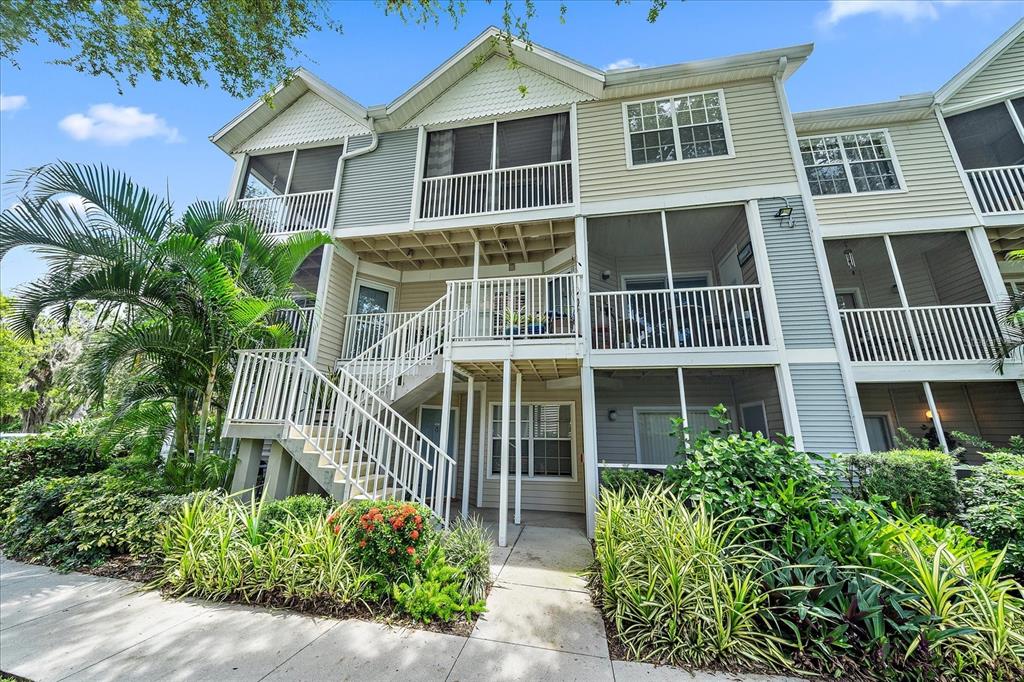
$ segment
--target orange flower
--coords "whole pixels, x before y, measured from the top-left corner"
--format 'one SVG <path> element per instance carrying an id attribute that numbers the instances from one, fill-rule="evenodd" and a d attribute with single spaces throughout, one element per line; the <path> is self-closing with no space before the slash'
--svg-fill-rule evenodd
<path id="1" fill-rule="evenodd" d="M 415 548 L 411 546 L 408 546 L 406 550 L 409 555 L 414 555 L 415 553 Z"/>
<path id="2" fill-rule="evenodd" d="M 413 540 L 417 540 L 419 536 L 419 531 L 417 530 L 413 530 L 410 535 L 411 539 Z"/>
<path id="3" fill-rule="evenodd" d="M 361 540 L 359 543 L 359 547 L 361 548 L 365 548 L 367 544 L 365 540 Z"/>

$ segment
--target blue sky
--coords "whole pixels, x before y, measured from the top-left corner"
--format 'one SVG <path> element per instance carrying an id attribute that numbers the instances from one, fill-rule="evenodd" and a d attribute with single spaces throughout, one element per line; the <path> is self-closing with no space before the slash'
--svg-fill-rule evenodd
<path id="1" fill-rule="evenodd" d="M 534 41 L 602 69 L 614 63 L 653 66 L 809 42 L 816 43 L 811 58 L 786 85 L 793 111 L 878 101 L 938 88 L 1024 14 L 1024 2 L 973 2 L 869 0 L 865 2 L 671 2 L 655 25 L 646 23 L 647 1 L 637 0 L 631 5 L 570 1 L 565 24 L 558 22 L 558 3 L 541 0 L 530 30 Z M 123 170 L 153 190 L 168 191 L 179 211 L 194 198 L 215 199 L 227 193 L 232 161 L 209 142 L 207 137 L 249 104 L 221 92 L 214 76 L 208 89 L 147 80 L 119 95 L 113 82 L 44 63 L 57 55 L 49 46 L 28 47 L 19 54 L 20 70 L 0 62 L 0 173 L 5 179 L 11 171 L 58 159 L 105 163 Z M 295 61 L 365 105 L 384 103 L 394 99 L 487 26 L 500 23 L 501 1 L 492 6 L 473 3 L 457 29 L 446 21 L 424 27 L 403 24 L 397 17 L 386 17 L 374 3 L 337 2 L 331 11 L 343 23 L 343 34 L 319 34 L 300 44 L 307 57 Z M 31 253 L 15 250 L 0 263 L 0 288 L 3 292 L 42 273 L 42 263 Z M 10 187 L 4 187 L 3 207 L 14 201 Z"/>

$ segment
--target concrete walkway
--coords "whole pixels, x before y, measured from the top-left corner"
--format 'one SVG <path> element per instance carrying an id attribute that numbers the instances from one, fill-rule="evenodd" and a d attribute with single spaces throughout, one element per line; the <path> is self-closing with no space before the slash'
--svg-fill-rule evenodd
<path id="1" fill-rule="evenodd" d="M 488 600 L 488 612 L 481 617 L 469 638 L 417 630 L 399 629 L 364 621 L 315 618 L 293 613 L 191 600 L 165 600 L 157 593 L 140 591 L 134 583 L 79 574 L 60 575 L 41 567 L 0 560 L 0 670 L 40 682 L 52 680 L 380 680 L 405 679 L 428 680 L 652 680 L 720 681 L 741 679 L 731 675 L 690 673 L 670 668 L 610 661 L 602 622 L 579 574 L 593 559 L 588 541 L 580 529 L 528 525 L 509 528 L 509 548 L 493 550 L 491 572 L 497 578 Z M 749 675 L 745 680 L 768 679 Z"/>

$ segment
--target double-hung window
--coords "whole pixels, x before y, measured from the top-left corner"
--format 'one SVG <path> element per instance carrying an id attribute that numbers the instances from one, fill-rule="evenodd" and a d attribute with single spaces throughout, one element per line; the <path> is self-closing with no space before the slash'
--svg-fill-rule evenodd
<path id="1" fill-rule="evenodd" d="M 624 103 L 624 110 L 629 166 L 637 166 L 731 155 L 731 148 L 723 91 L 717 90 L 642 101 Z"/>
<path id="2" fill-rule="evenodd" d="M 812 194 L 816 196 L 901 190 L 901 185 L 897 165 L 888 136 L 884 130 L 876 130 L 835 135 L 828 135 L 800 138 L 799 142 L 802 159 Z"/>
<path id="3" fill-rule="evenodd" d="M 523 404 L 520 416 L 522 423 L 522 435 L 521 470 L 523 477 L 540 478 L 573 479 L 575 475 L 574 464 L 573 406 L 569 403 L 537 403 L 533 404 Z M 503 437 L 501 429 L 501 404 L 491 404 L 491 476 L 500 475 L 501 448 Z M 510 411 L 509 430 L 509 473 L 514 476 L 516 451 L 516 425 L 514 405 Z"/>

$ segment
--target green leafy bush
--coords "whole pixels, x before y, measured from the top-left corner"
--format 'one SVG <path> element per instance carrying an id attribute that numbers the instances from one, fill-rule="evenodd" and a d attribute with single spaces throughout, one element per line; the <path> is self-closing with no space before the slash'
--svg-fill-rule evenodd
<path id="1" fill-rule="evenodd" d="M 953 519 L 958 512 L 959 496 L 954 469 L 956 462 L 951 456 L 939 451 L 927 450 L 898 450 L 888 452 L 848 455 L 846 459 L 851 489 L 863 499 L 882 498 L 896 503 L 903 509 L 913 514 L 925 514 L 945 519 Z"/>
<path id="2" fill-rule="evenodd" d="M 433 620 L 450 621 L 459 615 L 465 615 L 468 619 L 484 610 L 484 601 L 466 595 L 462 589 L 464 582 L 464 575 L 463 571 L 447 562 L 441 544 L 434 543 L 427 551 L 423 558 L 420 571 L 415 572 L 406 580 L 396 583 L 393 588 L 393 596 L 399 609 L 411 617 L 426 623 Z"/>
<path id="3" fill-rule="evenodd" d="M 491 538 L 481 521 L 475 519 L 456 521 L 447 532 L 442 534 L 440 544 L 449 563 L 460 570 L 462 575 L 461 593 L 474 602 L 485 598 L 488 585 L 491 579 L 490 570 Z"/>
<path id="4" fill-rule="evenodd" d="M 265 502 L 262 506 L 261 520 L 268 524 L 284 522 L 290 518 L 305 520 L 328 515 L 331 509 L 331 501 L 322 496 L 309 494 L 291 496 L 281 500 Z"/>
<path id="5" fill-rule="evenodd" d="M 430 509 L 415 503 L 384 500 L 364 500 L 351 503 L 345 507 L 343 514 L 337 518 L 364 569 L 373 576 L 369 592 L 373 599 L 385 596 L 390 592 L 390 585 L 410 577 L 418 571 L 422 561 L 423 551 L 433 539 Z"/>
<path id="6" fill-rule="evenodd" d="M 738 517 L 731 520 L 716 515 L 702 502 L 691 508 L 686 493 L 655 487 L 630 496 L 619 490 L 602 493 L 597 510 L 595 534 L 596 573 L 602 609 L 614 626 L 619 640 L 637 659 L 688 666 L 752 665 L 785 668 L 790 662 L 774 630 L 768 592 L 763 588 L 757 569 L 765 555 L 748 538 L 749 529 Z"/>
<path id="7" fill-rule="evenodd" d="M 602 490 L 611 490 L 618 491 L 627 490 L 633 492 L 638 492 L 657 485 L 662 481 L 660 476 L 643 469 L 623 468 L 601 468 L 600 481 Z"/>
<path id="8" fill-rule="evenodd" d="M 960 518 L 973 534 L 984 541 L 993 549 L 1006 548 L 1006 565 L 1020 576 L 1024 575 L 1024 453 L 998 452 L 986 454 L 988 461 L 982 465 L 972 468 L 972 474 L 959 482 L 961 494 L 965 509 Z"/>
<path id="9" fill-rule="evenodd" d="M 813 454 L 796 451 L 790 438 L 775 441 L 761 434 L 743 431 L 722 436 L 706 431 L 697 436 L 682 461 L 667 468 L 664 479 L 681 499 L 700 500 L 712 512 L 756 516 L 759 522 L 776 526 L 795 516 L 804 517 L 830 498 L 835 475 L 833 463 Z M 729 422 L 722 406 L 712 412 L 726 426 Z M 764 533 L 770 533 L 774 528 L 765 528 Z"/>
<path id="10" fill-rule="evenodd" d="M 168 518 L 160 534 L 164 560 L 161 584 L 176 594 L 222 600 L 237 599 L 245 602 L 304 607 L 322 611 L 342 609 L 361 595 L 366 580 L 337 521 L 323 516 L 313 516 L 302 519 L 290 517 L 279 523 L 268 524 L 261 521 L 263 514 L 258 502 L 247 504 L 212 493 L 197 493 Z"/>
<path id="11" fill-rule="evenodd" d="M 82 475 L 98 471 L 106 467 L 111 460 L 99 454 L 91 424 L 78 422 L 63 426 L 52 431 L 20 438 L 0 441 L 0 515 L 9 504 L 15 488 L 21 484 L 38 477 L 50 478 Z"/>
<path id="12" fill-rule="evenodd" d="M 65 570 L 100 563 L 114 556 L 126 554 L 141 556 L 154 552 L 159 524 L 159 500 L 166 491 L 163 487 L 128 479 L 121 479 L 101 472 L 79 477 L 39 478 L 21 485 L 15 490 L 0 531 L 0 544 L 10 556 L 44 563 Z"/>

